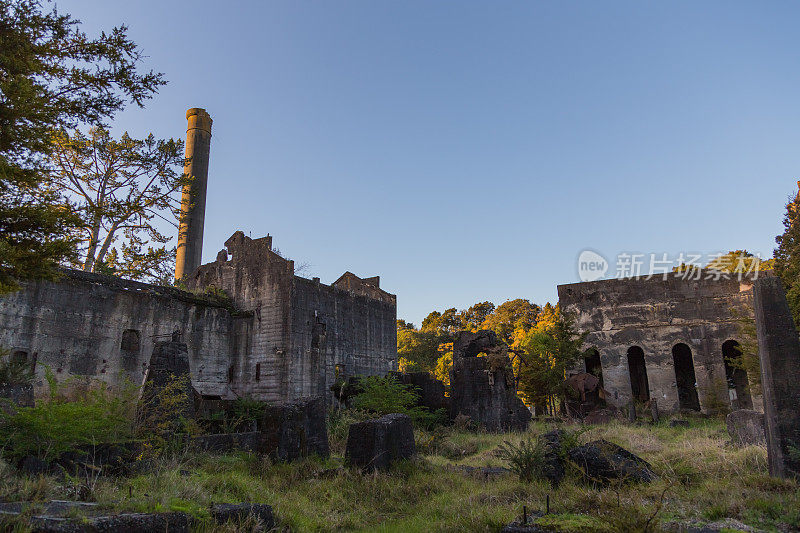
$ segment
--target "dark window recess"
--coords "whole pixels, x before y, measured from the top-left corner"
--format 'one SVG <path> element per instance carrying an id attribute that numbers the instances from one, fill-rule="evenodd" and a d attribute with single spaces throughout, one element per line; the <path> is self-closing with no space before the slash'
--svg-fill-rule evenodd
<path id="1" fill-rule="evenodd" d="M 679 343 L 673 347 L 672 352 L 678 392 L 679 403 L 680 409 L 685 409 L 699 411 L 700 407 L 698 395 L 696 387 L 696 378 L 691 349 L 685 343 Z"/>
<path id="2" fill-rule="evenodd" d="M 597 349 L 592 349 L 588 355 L 584 359 L 586 372 L 593 375 L 598 378 L 600 387 L 603 387 L 603 376 L 600 355 Z"/>
<path id="3" fill-rule="evenodd" d="M 258 382 L 260 381 L 261 369 L 261 363 L 257 363 L 255 369 L 255 381 Z"/>
<path id="4" fill-rule="evenodd" d="M 128 329 L 123 331 L 121 345 L 121 350 L 127 354 L 138 355 L 141 349 L 140 342 L 140 333 L 138 330 Z"/>
<path id="5" fill-rule="evenodd" d="M 649 401 L 649 385 L 646 368 L 643 349 L 638 346 L 628 348 L 627 355 L 632 395 L 633 399 L 643 402 Z"/>
<path id="6" fill-rule="evenodd" d="M 235 369 L 234 365 L 230 365 L 228 369 L 227 375 L 228 383 L 232 383 L 234 380 L 235 373 Z"/>
<path id="7" fill-rule="evenodd" d="M 752 399 L 749 388 L 749 383 L 747 371 L 742 366 L 742 350 L 740 344 L 734 340 L 728 340 L 722 344 L 722 351 L 726 375 L 732 407 L 735 409 L 753 409 Z"/>
<path id="8" fill-rule="evenodd" d="M 131 329 L 123 330 L 120 346 L 122 366 L 126 371 L 133 372 L 137 370 L 138 362 L 141 349 L 141 333 L 137 330 Z"/>
<path id="9" fill-rule="evenodd" d="M 10 356 L 10 361 L 16 363 L 28 363 L 28 352 L 23 350 L 14 350 Z"/>

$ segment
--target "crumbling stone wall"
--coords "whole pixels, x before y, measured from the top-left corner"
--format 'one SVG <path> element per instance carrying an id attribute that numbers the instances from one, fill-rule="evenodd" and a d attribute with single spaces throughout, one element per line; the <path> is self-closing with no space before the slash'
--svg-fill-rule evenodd
<path id="1" fill-rule="evenodd" d="M 486 330 L 474 333 L 466 331 L 459 332 L 455 338 L 453 350 L 453 364 L 450 374 L 451 391 L 450 414 L 453 419 L 460 415 L 468 416 L 474 423 L 490 431 L 525 430 L 532 415 L 517 395 L 508 354 L 508 348 L 499 340 L 493 331 Z"/>
<path id="2" fill-rule="evenodd" d="M 119 384 L 126 376 L 135 383 L 142 383 L 156 341 L 170 337 L 177 330 L 188 345 L 193 383 L 197 389 L 207 394 L 222 394 L 227 384 L 226 375 L 231 348 L 233 324 L 230 310 L 213 305 L 182 291 L 78 271 L 66 271 L 64 277 L 57 282 L 44 281 L 25 283 L 21 290 L 0 298 L 0 344 L 36 363 L 35 393 L 38 397 L 48 392 L 44 378 L 45 364 L 51 368 L 57 380 L 64 381 L 70 377 L 99 379 L 113 385 Z"/>
<path id="3" fill-rule="evenodd" d="M 216 261 L 199 267 L 188 281 L 190 288 L 200 290 L 212 287 L 222 290 L 231 297 L 236 308 L 253 312 L 248 351 L 238 357 L 230 371 L 232 387 L 241 395 L 249 395 L 269 401 L 281 401 L 288 398 L 288 360 L 286 356 L 290 341 L 291 291 L 294 265 L 271 250 L 272 240 L 270 236 L 259 239 L 250 239 L 240 231 L 235 233 L 225 243 L 226 250 L 219 253 Z"/>
<path id="4" fill-rule="evenodd" d="M 559 303 L 564 311 L 577 313 L 577 328 L 588 333 L 585 346 L 599 351 L 602 373 L 603 387 L 608 393 L 606 401 L 619 407 L 628 403 L 633 395 L 628 362 L 628 350 L 639 346 L 643 351 L 650 398 L 657 399 L 659 408 L 670 411 L 679 410 L 678 382 L 674 365 L 673 348 L 682 343 L 689 347 L 694 368 L 697 393 L 701 410 L 731 403 L 722 349 L 722 344 L 731 339 L 742 344 L 741 317 L 752 317 L 752 296 L 753 276 L 714 279 L 714 273 L 703 271 L 699 279 L 684 279 L 678 274 L 669 274 L 665 280 L 662 276 L 607 280 L 558 286 Z M 760 397 L 752 396 L 753 408 L 763 410 Z M 590 371 L 582 366 L 577 371 Z"/>
<path id="5" fill-rule="evenodd" d="M 200 289 L 212 286 L 222 289 L 231 297 L 237 308 L 252 312 L 250 343 L 235 361 L 233 386 L 239 393 L 277 402 L 318 395 L 329 397 L 338 370 L 340 377 L 355 375 L 384 375 L 396 366 L 396 297 L 380 289 L 378 277 L 362 279 L 348 272 L 330 286 L 321 283 L 318 278 L 310 280 L 294 275 L 294 263 L 272 251 L 272 238 L 251 239 L 237 231 L 226 243 L 215 262 L 200 267 L 190 279 L 190 286 Z"/>
<path id="6" fill-rule="evenodd" d="M 292 323 L 289 375 L 291 379 L 289 394 L 293 398 L 311 395 L 328 395 L 338 373 L 340 377 L 367 375 L 384 375 L 395 368 L 396 354 L 396 305 L 394 296 L 373 287 L 358 292 L 351 283 L 348 289 L 341 288 L 336 282 L 330 286 L 320 283 L 319 279 L 309 280 L 295 276 L 292 294 Z M 377 299 L 369 294 L 375 289 L 379 292 Z"/>
<path id="7" fill-rule="evenodd" d="M 396 366 L 396 297 L 380 289 L 378 277 L 362 279 L 348 272 L 330 286 L 294 275 L 294 264 L 271 250 L 271 237 L 252 239 L 237 231 L 227 242 L 216 261 L 199 267 L 187 281 L 194 294 L 169 287 L 156 286 L 72 270 L 60 281 L 27 283 L 19 292 L 0 298 L 0 345 L 12 349 L 15 356 L 37 361 L 37 395 L 45 393 L 43 364 L 49 365 L 60 380 L 73 376 L 101 379 L 115 386 L 127 376 L 135 383 L 142 383 L 155 342 L 177 331 L 187 344 L 193 385 L 202 395 L 229 398 L 248 395 L 265 401 L 280 402 L 315 395 L 328 395 L 336 375 L 384 375 Z M 224 291 L 231 301 L 196 296 L 204 291 Z"/>

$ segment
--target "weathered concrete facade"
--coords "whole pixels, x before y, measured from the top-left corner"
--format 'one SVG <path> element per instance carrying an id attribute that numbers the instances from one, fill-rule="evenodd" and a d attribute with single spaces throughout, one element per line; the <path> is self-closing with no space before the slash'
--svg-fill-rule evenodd
<path id="1" fill-rule="evenodd" d="M 665 277 L 615 279 L 558 286 L 559 303 L 564 311 L 577 313 L 577 329 L 587 332 L 585 347 L 596 350 L 579 370 L 601 375 L 602 386 L 608 391 L 607 401 L 617 406 L 623 406 L 633 398 L 642 401 L 657 399 L 660 408 L 671 411 L 680 409 L 707 410 L 726 405 L 732 408 L 754 408 L 762 411 L 761 398 L 750 395 L 746 373 L 725 363 L 725 355 L 735 354 L 732 350 L 742 344 L 742 317 L 753 317 L 752 276 L 744 276 L 741 280 L 735 275 L 726 278 L 704 271 L 699 279 L 684 279 L 681 274 L 672 273 Z"/>
<path id="2" fill-rule="evenodd" d="M 396 368 L 396 297 L 380 289 L 378 277 L 362 279 L 348 272 L 331 285 L 322 284 L 318 277 L 310 280 L 294 275 L 294 263 L 272 252 L 270 236 L 254 240 L 237 231 L 225 244 L 227 248 L 219 253 L 216 262 L 201 266 L 188 280 L 192 288 L 218 287 L 230 295 L 235 306 L 250 313 L 244 345 L 237 346 L 229 371 L 237 393 L 275 401 L 328 394 L 337 374 L 342 377 L 357 375 L 383 375 Z"/>
<path id="3" fill-rule="evenodd" d="M 72 376 L 78 381 L 97 378 L 115 386 L 127 377 L 137 384 L 143 381 L 154 343 L 178 332 L 187 345 L 193 386 L 202 394 L 222 397 L 247 396 L 277 402 L 328 393 L 336 375 L 383 375 L 396 368 L 396 298 L 378 287 L 378 278 L 361 279 L 348 272 L 330 286 L 293 275 L 293 263 L 272 252 L 270 238 L 251 240 L 238 231 L 226 242 L 227 250 L 219 255 L 217 261 L 200 267 L 187 281 L 197 294 L 210 287 L 224 291 L 231 298 L 228 303 L 167 287 L 162 287 L 70 270 L 61 281 L 28 283 L 16 293 L 0 298 L 0 345 L 11 349 L 15 355 L 36 362 L 37 394 L 46 393 L 44 374 L 46 364 L 61 382 Z"/>
<path id="4" fill-rule="evenodd" d="M 800 443 L 800 377 L 800 342 L 780 278 L 773 278 L 757 280 L 754 290 L 754 306 L 765 408 L 765 430 L 770 474 L 777 477 L 800 479 L 800 458 L 797 453 L 797 448 Z"/>
<path id="5" fill-rule="evenodd" d="M 41 281 L 25 284 L 21 290 L 0 298 L 0 344 L 20 356 L 36 362 L 36 394 L 40 395 L 48 391 L 44 380 L 45 364 L 60 382 L 72 377 L 75 385 L 94 377 L 115 386 L 126 377 L 139 384 L 144 379 L 155 342 L 166 339 L 177 330 L 188 345 L 193 384 L 202 392 L 208 394 L 222 394 L 234 329 L 233 319 L 228 309 L 211 305 L 201 299 L 175 289 L 150 285 L 78 271 L 70 271 L 58 282 Z"/>

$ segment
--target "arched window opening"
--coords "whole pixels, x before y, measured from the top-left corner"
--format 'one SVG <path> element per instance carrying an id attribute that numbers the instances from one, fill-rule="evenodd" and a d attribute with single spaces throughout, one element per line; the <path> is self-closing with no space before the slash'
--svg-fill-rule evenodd
<path id="1" fill-rule="evenodd" d="M 128 371 L 135 371 L 137 367 L 141 350 L 141 336 L 140 331 L 133 329 L 125 329 L 122 333 L 120 348 L 122 363 L 123 368 Z"/>
<path id="2" fill-rule="evenodd" d="M 643 349 L 638 346 L 633 346 L 628 349 L 627 354 L 632 396 L 633 399 L 643 402 L 649 401 L 650 397 L 649 390 L 649 385 L 646 368 Z"/>
<path id="3" fill-rule="evenodd" d="M 753 409 L 752 398 L 750 394 L 748 376 L 746 371 L 742 366 L 742 350 L 740 344 L 734 340 L 727 340 L 722 345 L 722 351 L 731 404 L 734 409 Z"/>
<path id="4" fill-rule="evenodd" d="M 586 372 L 593 375 L 598 378 L 601 387 L 603 387 L 603 376 L 600 355 L 597 349 L 591 349 L 584 359 Z"/>
<path id="5" fill-rule="evenodd" d="M 679 343 L 672 347 L 673 360 L 680 408 L 699 411 L 700 407 L 698 395 L 696 387 L 696 378 L 691 349 L 685 343 Z"/>
<path id="6" fill-rule="evenodd" d="M 10 361 L 14 363 L 24 364 L 28 362 L 28 352 L 23 350 L 13 350 L 10 356 Z"/>

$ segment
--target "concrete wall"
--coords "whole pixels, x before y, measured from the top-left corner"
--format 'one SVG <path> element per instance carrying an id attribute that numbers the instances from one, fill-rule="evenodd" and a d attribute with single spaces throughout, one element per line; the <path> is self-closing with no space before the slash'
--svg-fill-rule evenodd
<path id="1" fill-rule="evenodd" d="M 231 386 L 240 395 L 250 395 L 272 401 L 285 401 L 318 394 L 328 394 L 335 377 L 337 365 L 345 375 L 382 375 L 396 368 L 396 297 L 379 288 L 379 278 L 362 279 L 348 272 L 330 286 L 294 275 L 294 263 L 273 252 L 271 238 L 251 239 L 238 231 L 225 243 L 226 249 L 220 252 L 216 261 L 200 267 L 189 280 L 193 288 L 218 287 L 231 296 L 237 308 L 252 313 L 250 345 L 241 350 L 237 359 L 236 378 Z"/>
<path id="2" fill-rule="evenodd" d="M 321 284 L 318 279 L 312 280 L 295 277 L 292 304 L 292 328 L 290 358 L 290 396 L 294 398 L 305 396 L 328 393 L 336 378 L 337 366 L 342 377 L 357 375 L 383 375 L 396 369 L 396 306 L 394 298 L 376 299 L 336 287 Z"/>
<path id="3" fill-rule="evenodd" d="M 179 331 L 188 346 L 193 384 L 203 394 L 217 396 L 247 395 L 268 401 L 279 402 L 317 394 L 329 395 L 338 367 L 343 375 L 383 375 L 396 368 L 396 297 L 380 289 L 378 277 L 362 279 L 349 272 L 331 285 L 294 276 L 294 263 L 271 251 L 271 237 L 251 240 L 238 231 L 226 243 L 226 249 L 218 255 L 217 261 L 199 267 L 187 281 L 195 292 L 223 290 L 232 301 L 226 306 L 188 292 L 75 271 L 57 282 L 29 283 L 17 292 L 0 299 L 0 345 L 37 360 L 37 395 L 45 394 L 44 365 L 49 365 L 59 380 L 87 381 L 94 377 L 116 386 L 127 376 L 135 383 L 141 383 L 157 337 Z"/>
<path id="4" fill-rule="evenodd" d="M 226 252 L 219 255 L 217 261 L 200 266 L 189 280 L 190 288 L 197 289 L 215 287 L 222 290 L 233 299 L 236 308 L 252 313 L 248 342 L 238 354 L 232 387 L 238 395 L 248 395 L 270 401 L 283 401 L 289 397 L 287 375 L 289 366 L 287 356 L 290 340 L 291 296 L 293 277 L 293 263 L 271 251 L 271 238 L 251 239 L 238 232 L 225 242 Z"/>
<path id="5" fill-rule="evenodd" d="M 157 336 L 179 331 L 189 348 L 193 380 L 200 389 L 213 391 L 224 388 L 230 350 L 232 321 L 228 309 L 208 305 L 177 290 L 76 271 L 68 271 L 63 279 L 56 282 L 41 281 L 25 284 L 21 290 L 0 298 L 0 346 L 28 354 L 28 359 L 36 359 L 36 396 L 48 393 L 44 379 L 45 365 L 49 366 L 59 381 L 66 382 L 71 376 L 73 385 L 94 377 L 113 385 L 119 384 L 127 375 L 134 383 L 141 383 Z M 130 338 L 137 334 L 139 341 L 137 350 Z M 123 335 L 129 338 L 123 347 Z"/>
<path id="6" fill-rule="evenodd" d="M 644 350 L 650 398 L 656 398 L 661 409 L 675 410 L 679 408 L 677 385 L 672 350 L 677 343 L 686 343 L 691 350 L 701 409 L 705 411 L 719 403 L 730 403 L 721 344 L 730 339 L 743 343 L 738 315 L 752 317 L 752 279 L 705 279 L 705 272 L 700 280 L 686 280 L 673 273 L 666 277 L 615 279 L 558 286 L 559 302 L 563 310 L 577 313 L 577 328 L 588 333 L 585 346 L 596 348 L 600 353 L 604 387 L 610 394 L 609 401 L 620 407 L 632 398 L 627 352 L 630 347 L 639 346 Z M 753 397 L 754 408 L 761 408 L 760 398 Z"/>

